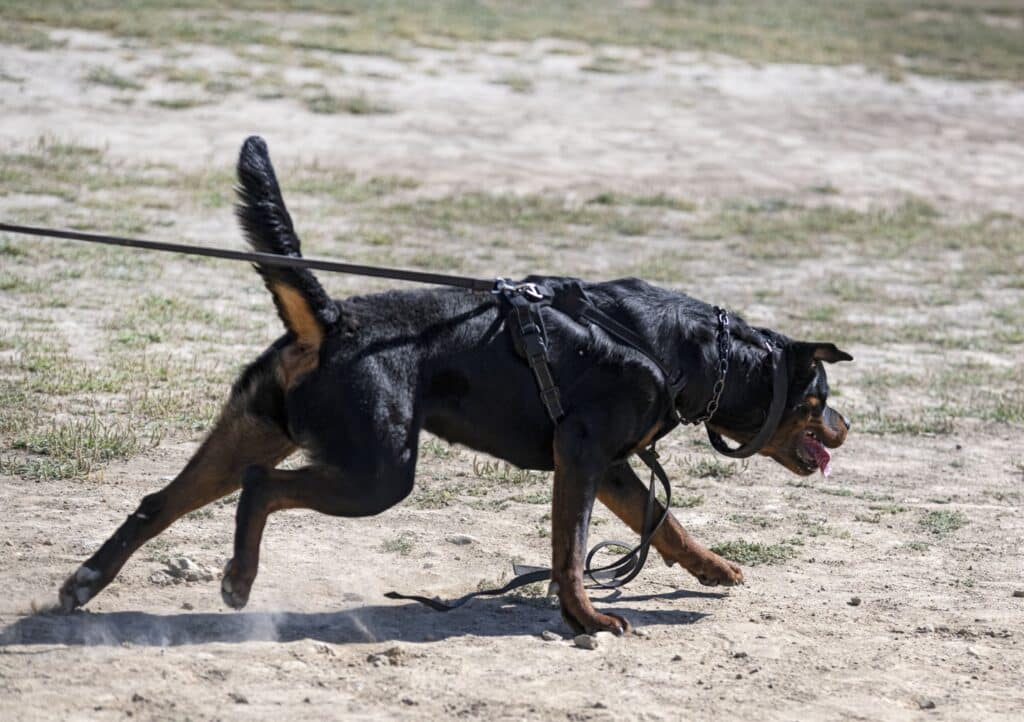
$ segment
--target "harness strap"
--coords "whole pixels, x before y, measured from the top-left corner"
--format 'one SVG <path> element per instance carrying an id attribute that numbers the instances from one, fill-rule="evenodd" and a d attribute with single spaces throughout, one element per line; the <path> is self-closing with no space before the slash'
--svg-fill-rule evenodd
<path id="1" fill-rule="evenodd" d="M 571 283 L 552 300 L 552 306 L 561 311 L 583 325 L 594 325 L 600 328 L 620 342 L 637 350 L 655 364 L 661 373 L 667 388 L 673 400 L 685 383 L 685 376 L 682 372 L 674 379 L 657 354 L 652 351 L 644 339 L 629 328 L 601 310 L 591 303 L 578 283 Z"/>
<path id="2" fill-rule="evenodd" d="M 556 425 L 564 415 L 559 392 L 548 362 L 546 336 L 539 303 L 514 290 L 505 290 L 502 295 L 511 305 L 512 309 L 510 314 L 517 322 L 514 332 L 522 346 L 522 352 L 533 372 L 538 386 L 540 397 L 550 418 Z"/>

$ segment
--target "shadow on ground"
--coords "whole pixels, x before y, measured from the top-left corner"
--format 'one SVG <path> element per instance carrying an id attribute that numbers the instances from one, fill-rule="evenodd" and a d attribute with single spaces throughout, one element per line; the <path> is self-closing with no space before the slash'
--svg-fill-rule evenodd
<path id="1" fill-rule="evenodd" d="M 289 612 L 247 612 L 156 614 L 141 612 L 92 613 L 80 611 L 70 614 L 43 613 L 25 617 L 0 630 L 0 647 L 16 645 L 119 645 L 127 643 L 145 646 L 172 646 L 211 643 L 237 643 L 253 641 L 289 642 L 306 639 L 337 644 L 390 641 L 425 642 L 470 635 L 479 636 L 532 635 L 549 628 L 568 634 L 557 610 L 541 600 L 513 604 L 507 599 L 478 600 L 453 612 L 441 613 L 415 603 L 402 605 L 369 605 L 342 611 L 311 613 Z M 640 610 L 615 604 L 614 610 L 623 615 L 635 626 L 691 624 L 707 616 L 703 613 L 671 609 Z M 725 596 L 720 594 L 680 590 L 669 594 L 629 597 L 612 595 L 619 602 Z"/>

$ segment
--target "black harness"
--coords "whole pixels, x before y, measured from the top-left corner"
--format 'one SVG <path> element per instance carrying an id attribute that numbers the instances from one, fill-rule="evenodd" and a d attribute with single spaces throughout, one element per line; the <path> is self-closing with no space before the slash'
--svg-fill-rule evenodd
<path id="1" fill-rule="evenodd" d="M 560 392 L 550 366 L 548 355 L 548 339 L 542 311 L 549 307 L 561 312 L 581 325 L 598 327 L 616 340 L 640 352 L 656 366 L 674 419 L 681 423 L 697 424 L 709 421 L 717 410 L 727 374 L 730 343 L 728 313 L 715 307 L 718 324 L 716 336 L 719 358 L 718 374 L 708 406 L 700 416 L 687 420 L 679 415 L 675 401 L 687 381 L 683 371 L 674 377 L 642 337 L 595 306 L 577 282 L 571 282 L 555 290 L 536 283 L 515 283 L 499 278 L 493 290 L 507 307 L 506 324 L 518 354 L 526 360 L 534 375 L 541 400 L 552 422 L 557 426 L 565 414 Z M 584 572 L 598 587 L 619 588 L 636 577 L 645 565 L 654 535 L 668 516 L 671 499 L 670 483 L 652 443 L 636 453 L 651 471 L 640 542 L 632 548 L 620 541 L 603 541 L 592 547 L 585 558 Z M 729 447 L 720 435 L 708 428 L 709 439 L 717 451 L 734 458 L 750 457 L 774 435 L 783 414 L 788 391 L 788 376 L 784 358 L 767 339 L 761 338 L 772 358 L 773 397 L 765 422 L 754 438 L 734 449 Z M 422 596 L 388 592 L 387 598 L 415 600 L 439 611 L 451 611 L 480 596 L 497 596 L 526 585 L 551 579 L 551 569 L 513 564 L 515 577 L 502 587 L 473 592 L 448 602 Z M 610 563 L 595 568 L 592 563 L 598 552 L 609 547 L 624 548 L 629 550 Z M 658 515 L 657 481 L 665 492 L 664 506 Z M 619 459 L 616 464 L 628 464 L 628 459 Z"/>
<path id="2" fill-rule="evenodd" d="M 536 283 L 514 283 L 504 279 L 489 280 L 400 269 L 375 267 L 309 258 L 213 248 L 1 223 L 0 231 L 11 233 L 245 261 L 263 265 L 313 269 L 463 288 L 479 291 L 491 290 L 507 307 L 507 325 L 518 353 L 523 356 L 534 373 L 542 403 L 555 426 L 565 415 L 561 396 L 548 359 L 548 343 L 542 311 L 548 307 L 560 311 L 581 325 L 597 327 L 613 338 L 641 353 L 658 368 L 673 420 L 687 425 L 709 422 L 718 407 L 727 374 L 730 343 L 728 314 L 715 306 L 717 321 L 718 373 L 708 405 L 700 416 L 684 420 L 674 404 L 687 380 L 682 372 L 673 379 L 667 367 L 642 337 L 593 305 L 579 284 L 573 281 L 555 290 Z M 599 550 L 612 546 L 629 547 L 621 542 L 603 541 L 592 548 L 586 558 L 585 572 L 599 587 L 614 588 L 626 584 L 638 574 L 646 561 L 653 536 L 667 517 L 671 499 L 671 487 L 653 444 L 636 454 L 652 470 L 640 542 L 617 560 L 595 569 L 591 564 Z M 762 428 L 747 442 L 731 449 L 720 435 L 707 427 L 710 442 L 717 451 L 733 458 L 746 458 L 760 450 L 776 431 L 785 410 L 788 388 L 787 358 L 783 349 L 774 348 L 769 340 L 761 338 L 772 359 L 773 397 Z M 551 579 L 550 569 L 514 565 L 517 576 L 501 588 L 471 593 L 449 603 L 421 596 L 387 593 L 388 598 L 416 600 L 442 612 L 452 610 L 478 596 L 499 595 L 530 583 Z M 657 515 L 657 480 L 666 495 L 663 511 Z M 614 463 L 629 463 L 624 458 Z"/>

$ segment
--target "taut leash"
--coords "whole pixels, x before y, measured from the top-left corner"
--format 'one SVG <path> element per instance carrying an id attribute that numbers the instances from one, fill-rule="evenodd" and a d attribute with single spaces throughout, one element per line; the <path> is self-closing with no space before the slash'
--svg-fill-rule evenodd
<path id="1" fill-rule="evenodd" d="M 25 235 L 82 241 L 92 243 L 157 251 L 251 262 L 256 264 L 292 268 L 302 268 L 437 285 L 456 287 L 480 291 L 492 291 L 497 281 L 403 269 L 371 266 L 303 257 L 297 257 L 247 251 L 243 251 L 137 239 L 123 237 L 0 223 L 0 231 Z"/>

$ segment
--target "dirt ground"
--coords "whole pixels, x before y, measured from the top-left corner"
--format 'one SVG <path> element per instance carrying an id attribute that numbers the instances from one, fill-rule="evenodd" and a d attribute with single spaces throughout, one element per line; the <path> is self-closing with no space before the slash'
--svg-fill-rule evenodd
<path id="1" fill-rule="evenodd" d="M 597 278 L 636 272 L 743 311 L 753 322 L 840 343 L 857 361 L 831 368 L 836 405 L 854 421 L 850 440 L 836 455 L 834 476 L 803 481 L 766 459 L 722 464 L 694 429 L 676 431 L 661 448 L 682 503 L 674 512 L 699 540 L 747 555 L 745 586 L 726 591 L 701 587 L 684 572 L 655 563 L 621 593 L 592 592 L 596 603 L 626 616 L 641 633 L 577 649 L 551 603 L 538 593 L 484 600 L 447 614 L 383 598 L 389 589 L 451 597 L 510 575 L 510 560 L 547 563 L 549 479 L 425 438 L 417 493 L 379 517 L 350 521 L 291 511 L 272 516 L 250 605 L 237 613 L 221 604 L 218 573 L 231 551 L 233 498 L 188 516 L 140 551 L 103 593 L 74 615 L 33 612 L 51 606 L 61 581 L 105 540 L 142 497 L 174 476 L 193 452 L 232 373 L 279 333 L 269 298 L 248 269 L 172 258 L 115 261 L 123 255 L 65 256 L 42 242 L 6 237 L 0 298 L 5 465 L 0 472 L 0 716 L 4 719 L 677 719 L 1021 719 L 1024 711 L 1024 581 L 1020 372 L 1022 287 L 1015 272 L 1024 257 L 1024 89 L 1009 82 L 972 83 L 910 75 L 896 82 L 853 66 L 754 65 L 723 57 L 631 48 L 603 49 L 604 73 L 581 70 L 593 52 L 557 40 L 408 49 L 401 58 L 310 53 L 272 63 L 256 54 L 203 45 L 162 48 L 90 31 L 53 30 L 61 45 L 43 50 L 0 44 L 0 149 L 5 155 L 0 218 L 122 230 L 172 240 L 240 247 L 230 208 L 230 168 L 242 138 L 255 131 L 267 138 L 308 253 L 486 275 L 557 271 Z M 813 224 L 744 227 L 734 204 L 786 204 L 796 215 L 825 203 L 866 223 L 909 198 L 941 211 L 924 229 L 958 237 L 983 217 L 1011 227 L 995 257 L 1012 275 L 971 266 L 986 251 L 947 244 L 921 251 L 865 236 L 852 245 Z M 18 440 L 74 418 L 84 407 L 103 422 L 160 426 L 158 442 L 138 445 L 77 473 L 41 473 L 42 446 Z M 687 199 L 592 220 L 482 220 L 456 200 L 482 193 L 529 199 L 551 196 L 591 214 L 587 199 L 609 192 L 622 197 Z M 192 389 L 182 408 L 156 410 L 118 385 L 77 395 L 39 386 L 61 366 L 97 376 L 144 356 L 149 364 L 174 363 L 163 376 L 142 379 L 172 405 L 176 389 Z M 288 188 L 336 166 L 360 179 L 399 178 L 393 206 Z M 51 153 L 54 141 L 101 149 L 51 182 L 78 196 L 17 185 L 27 155 Z M 155 295 L 215 310 L 219 316 L 130 316 Z M 315 112 L 316 96 L 382 104 L 379 112 Z M 591 538 L 632 538 L 604 508 L 597 510 Z M 385 288 L 384 283 L 331 276 L 324 283 L 339 294 Z M 29 366 L 41 337 L 61 339 L 50 365 Z M 197 581 L 177 580 L 166 570 L 183 556 L 198 566 Z M 115 78 L 82 81 L 89 68 L 111 68 Z M 115 188 L 89 185 L 96 174 L 123 177 Z M 761 242 L 781 243 L 782 251 L 760 254 Z M 235 78 L 224 95 L 209 82 Z M 649 225 L 608 230 L 625 219 Z M 713 220 L 719 235 L 697 232 Z"/>

